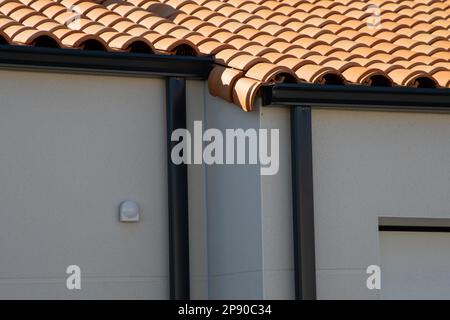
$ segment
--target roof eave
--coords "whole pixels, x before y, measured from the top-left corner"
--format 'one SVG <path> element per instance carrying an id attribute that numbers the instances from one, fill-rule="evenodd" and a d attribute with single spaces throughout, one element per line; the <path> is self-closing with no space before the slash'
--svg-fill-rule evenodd
<path id="1" fill-rule="evenodd" d="M 206 56 L 189 56 L 148 54 L 124 52 L 110 52 L 69 49 L 34 47 L 6 45 L 0 45 L 0 67 L 10 69 L 33 69 L 57 71 L 69 71 L 79 73 L 100 73 L 141 76 L 175 76 L 198 79 L 206 79 L 212 67 L 213 61 L 212 57 Z"/>
<path id="2" fill-rule="evenodd" d="M 277 84 L 270 86 L 263 87 L 262 101 L 264 106 L 277 105 L 305 106 L 326 107 L 352 109 L 392 109 L 434 111 L 450 111 L 450 89 L 444 88 L 420 88 L 398 87 L 373 87 L 358 85 L 328 85 L 306 84 Z"/>

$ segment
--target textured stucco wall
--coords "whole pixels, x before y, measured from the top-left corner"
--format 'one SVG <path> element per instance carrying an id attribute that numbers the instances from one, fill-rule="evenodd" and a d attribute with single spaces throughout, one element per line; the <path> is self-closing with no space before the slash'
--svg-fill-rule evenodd
<path id="1" fill-rule="evenodd" d="M 259 165 L 204 165 L 205 175 L 208 263 L 209 285 L 209 298 L 214 299 L 230 298 L 235 299 L 291 299 L 294 295 L 292 248 L 292 224 L 290 183 L 290 165 L 289 112 L 287 108 L 273 109 L 257 108 L 255 112 L 246 113 L 232 104 L 211 96 L 206 92 L 204 120 L 205 128 L 217 128 L 223 132 L 227 129 L 261 129 L 280 129 L 280 171 L 274 176 L 261 176 Z"/>
<path id="2" fill-rule="evenodd" d="M 154 79 L 7 71 L 0 72 L 0 251 L 0 298 L 66 299 L 81 298 L 128 299 L 152 298 L 159 299 L 168 298 L 168 259 L 165 108 L 165 92 L 164 79 Z M 118 204 L 125 199 L 137 200 L 142 209 L 140 223 L 125 224 L 118 221 Z M 66 290 L 66 266 L 73 264 L 81 266 L 81 290 Z"/>
<path id="3" fill-rule="evenodd" d="M 378 225 L 378 217 L 450 218 L 450 198 L 447 193 L 450 188 L 450 167 L 448 163 L 450 156 L 450 114 L 346 111 L 315 109 L 312 113 L 316 250 L 318 298 L 330 298 L 375 299 L 380 297 L 378 290 L 370 291 L 366 288 L 366 267 L 373 264 L 380 265 L 380 251 Z"/>

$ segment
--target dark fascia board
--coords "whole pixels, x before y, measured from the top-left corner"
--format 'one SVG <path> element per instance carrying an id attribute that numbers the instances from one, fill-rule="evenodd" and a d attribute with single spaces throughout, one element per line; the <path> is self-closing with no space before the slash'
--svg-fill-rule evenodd
<path id="1" fill-rule="evenodd" d="M 442 111 L 450 111 L 450 89 L 442 88 L 435 89 L 421 88 L 395 87 L 371 87 L 359 85 L 328 85 L 306 84 L 277 84 L 272 86 L 263 87 L 263 105 L 288 105 L 292 106 L 303 105 L 322 107 L 344 108 L 367 109 L 392 109 Z"/>
<path id="2" fill-rule="evenodd" d="M 69 71 L 77 73 L 102 73 L 141 76 L 175 76 L 198 79 L 206 79 L 212 67 L 213 61 L 210 56 L 199 57 L 134 53 L 120 52 L 114 53 L 110 52 L 70 49 L 48 48 L 7 45 L 0 45 L 0 67 L 11 69 L 39 69 L 59 71 Z"/>

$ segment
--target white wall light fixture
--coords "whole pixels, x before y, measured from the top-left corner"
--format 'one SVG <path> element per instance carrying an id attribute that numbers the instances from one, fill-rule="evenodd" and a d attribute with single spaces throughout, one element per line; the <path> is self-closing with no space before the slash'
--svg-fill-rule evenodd
<path id="1" fill-rule="evenodd" d="M 119 218 L 121 222 L 138 222 L 140 219 L 140 209 L 138 203 L 134 201 L 127 200 L 127 201 L 122 202 L 119 207 Z"/>

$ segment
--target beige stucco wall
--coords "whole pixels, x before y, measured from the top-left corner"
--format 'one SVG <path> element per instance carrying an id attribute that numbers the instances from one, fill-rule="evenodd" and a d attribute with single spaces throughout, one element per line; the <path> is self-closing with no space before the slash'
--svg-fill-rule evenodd
<path id="1" fill-rule="evenodd" d="M 0 298 L 168 298 L 168 258 L 165 105 L 165 85 L 162 79 L 7 71 L 0 72 L 0 197 L 2 222 L 0 226 Z M 355 111 L 340 111 L 328 109 L 312 109 L 316 254 L 318 298 L 380 298 L 379 292 L 366 290 L 367 265 L 380 264 L 378 217 L 450 218 L 449 206 L 450 171 L 446 161 L 450 156 L 450 114 Z M 275 176 L 261 176 L 259 165 L 192 165 L 188 166 L 189 184 L 191 295 L 194 299 L 248 298 L 289 299 L 294 297 L 289 109 L 285 107 L 261 108 L 248 114 L 227 102 L 209 95 L 205 82 L 189 80 L 187 84 L 188 129 L 192 130 L 194 119 L 203 121 L 204 129 L 268 128 L 280 130 L 280 170 Z M 137 200 L 142 207 L 142 220 L 136 224 L 122 224 L 117 220 L 117 205 L 125 199 Z M 65 268 L 72 263 L 80 265 L 82 272 L 82 291 L 68 291 L 65 286 Z"/>
<path id="2" fill-rule="evenodd" d="M 189 233 L 190 275 L 191 299 L 208 299 L 209 295 L 208 278 L 208 253 L 206 195 L 206 166 L 193 164 L 188 166 Z M 187 127 L 190 132 L 193 132 L 194 121 L 200 121 L 204 122 L 205 104 L 205 89 L 204 81 L 198 80 L 189 80 L 186 85 L 187 113 Z"/>
<path id="3" fill-rule="evenodd" d="M 0 229 L 0 298 L 88 298 L 168 298 L 168 260 L 165 105 L 165 80 L 159 79 L 1 70 L 0 75 L 0 114 L 1 180 L 0 193 L 2 222 Z M 261 178 L 259 165 L 212 166 L 188 165 L 189 190 L 191 294 L 192 299 L 223 298 L 289 298 L 293 296 L 292 246 L 290 232 L 290 197 L 288 184 L 273 190 L 273 186 L 289 178 L 289 151 L 286 144 L 279 175 Z M 210 96 L 205 81 L 187 80 L 187 124 L 192 133 L 194 120 L 201 120 L 206 128 L 279 128 L 288 125 L 288 113 L 272 114 L 270 110 L 247 113 L 224 101 Z M 117 205 L 125 199 L 136 200 L 142 207 L 141 222 L 134 224 L 121 224 L 117 218 Z M 66 289 L 66 267 L 72 264 L 80 265 L 82 274 L 82 290 L 73 292 Z M 283 139 L 288 139 L 288 128 L 280 133 Z"/>
<path id="4" fill-rule="evenodd" d="M 241 128 L 245 130 L 252 128 L 278 129 L 280 136 L 280 169 L 275 176 L 260 176 L 260 165 L 203 165 L 206 219 L 207 223 L 208 299 L 292 299 L 294 295 L 294 282 L 293 265 L 290 161 L 289 110 L 285 108 L 270 109 L 260 107 L 258 101 L 256 111 L 246 113 L 232 104 L 212 96 L 206 91 L 205 96 L 203 119 L 205 128 L 217 128 L 223 132 L 227 129 Z"/>
<path id="5" fill-rule="evenodd" d="M 165 115 L 165 85 L 162 79 L 7 71 L 1 70 L 0 78 L 0 298 L 67 299 L 77 298 L 132 299 L 146 298 L 163 299 L 169 297 L 168 278 L 168 248 Z M 140 222 L 126 224 L 118 222 L 118 204 L 127 199 L 138 201 L 142 209 Z M 66 290 L 66 267 L 73 264 L 81 267 L 81 290 Z"/>
<path id="6" fill-rule="evenodd" d="M 269 129 L 279 129 L 279 171 L 274 175 L 261 176 L 262 228 L 264 299 L 294 299 L 295 295 L 294 283 L 293 228 L 291 178 L 290 119 L 290 110 L 287 108 L 261 108 L 261 127 Z"/>
<path id="7" fill-rule="evenodd" d="M 380 265 L 380 253 L 378 223 L 378 217 L 450 218 L 450 166 L 447 161 L 450 157 L 450 114 L 355 111 L 345 111 L 314 109 L 312 113 L 314 182 L 315 223 L 317 280 L 318 298 L 361 299 L 376 299 L 381 296 L 378 290 L 369 291 L 366 287 L 366 268 L 370 265 Z M 380 269 L 383 275 L 383 264 Z"/>

